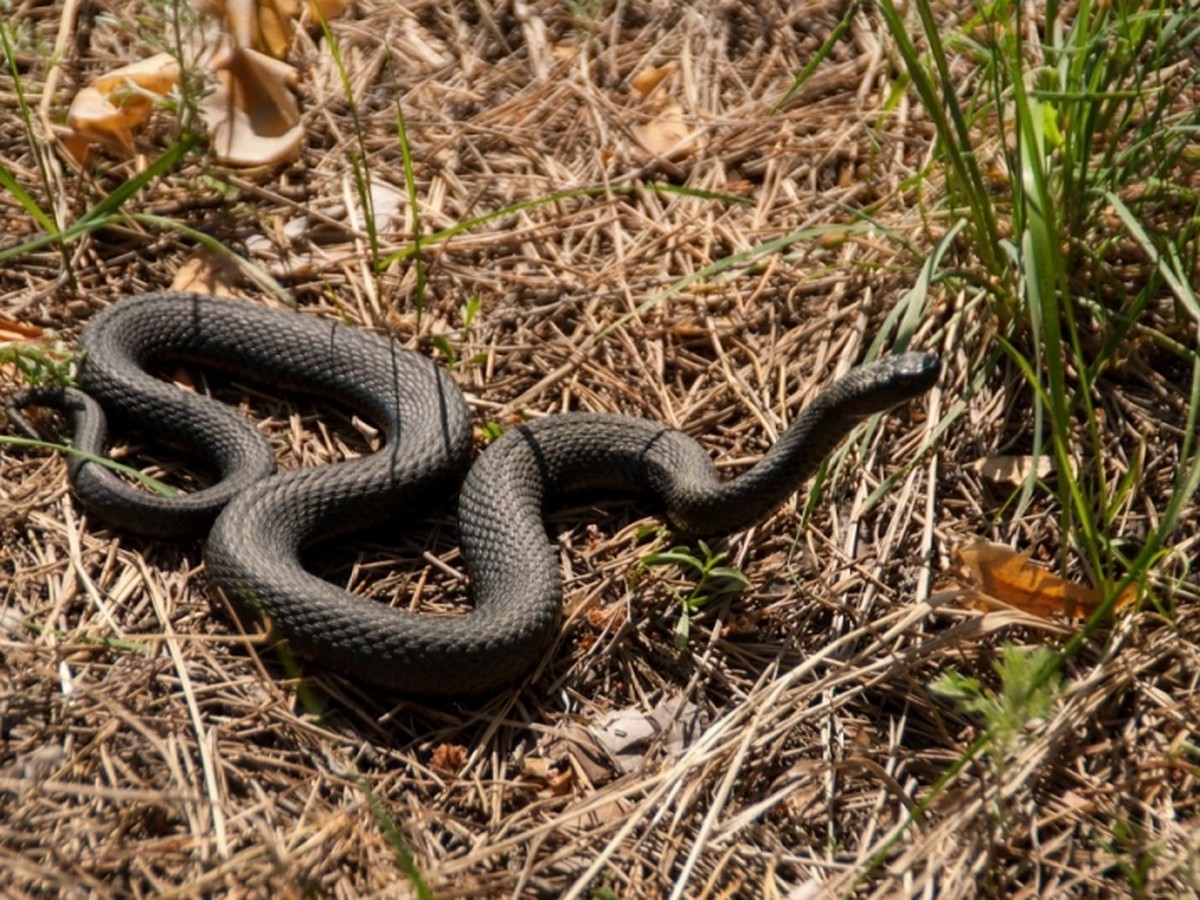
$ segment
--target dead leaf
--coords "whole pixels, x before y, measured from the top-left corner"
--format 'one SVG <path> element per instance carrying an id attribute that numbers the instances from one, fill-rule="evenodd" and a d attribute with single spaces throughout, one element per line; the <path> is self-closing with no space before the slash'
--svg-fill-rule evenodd
<path id="1" fill-rule="evenodd" d="M 457 775 L 464 769 L 469 758 L 469 754 L 466 748 L 460 745 L 443 743 L 436 747 L 430 759 L 430 768 L 447 775 Z"/>
<path id="2" fill-rule="evenodd" d="M 340 18 L 344 15 L 348 5 L 348 0 L 308 0 L 306 6 L 307 10 L 306 19 L 312 21 L 322 17 L 327 21 Z"/>
<path id="3" fill-rule="evenodd" d="M 303 12 L 307 21 L 315 22 L 323 18 L 327 21 L 339 18 L 343 15 L 347 6 L 346 0 L 308 0 L 307 4 L 299 0 L 207 0 L 206 10 L 219 21 L 224 30 L 233 40 L 236 46 L 268 54 L 276 58 L 283 58 L 290 47 L 300 17 Z"/>
<path id="4" fill-rule="evenodd" d="M 629 616 L 628 607 L 622 604 L 609 604 L 589 609 L 586 613 L 587 621 L 592 628 L 598 631 L 616 631 L 625 625 Z"/>
<path id="5" fill-rule="evenodd" d="M 582 725 L 569 723 L 552 736 L 541 751 L 541 756 L 526 758 L 541 760 L 537 763 L 531 763 L 531 771 L 560 772 L 564 763 L 576 773 L 575 780 L 581 779 L 590 787 L 606 784 L 612 780 L 612 768 L 610 759 L 591 733 Z M 549 781 L 549 775 L 542 779 Z"/>
<path id="6" fill-rule="evenodd" d="M 650 66 L 644 68 L 634 75 L 630 82 L 631 87 L 643 98 L 647 97 L 666 77 L 674 72 L 676 67 L 673 63 L 658 67 Z"/>
<path id="7" fill-rule="evenodd" d="M 589 793 L 596 787 L 611 781 L 611 770 L 600 761 L 595 764 L 595 778 L 589 778 L 587 773 L 579 768 L 577 752 L 592 740 L 580 727 L 572 725 L 567 727 L 573 734 L 561 734 L 552 738 L 545 751 L 552 755 L 526 756 L 522 762 L 520 784 L 536 791 L 539 798 L 544 799 L 567 796 L 581 789 Z M 558 828 L 569 829 L 575 826 L 585 826 L 593 828 L 621 820 L 626 812 L 621 802 L 617 800 L 591 807 L 574 815 L 569 814 L 557 820 Z M 597 748 L 583 751 L 585 760 Z"/>
<path id="8" fill-rule="evenodd" d="M 196 293 L 227 297 L 237 296 L 234 289 L 237 279 L 238 271 L 227 255 L 221 254 L 206 248 L 192 255 L 177 271 L 170 286 L 170 291 Z"/>
<path id="9" fill-rule="evenodd" d="M 218 20 L 224 33 L 213 51 L 185 50 L 188 65 L 217 72 L 218 87 L 201 101 L 201 111 L 210 132 L 214 154 L 220 162 L 236 165 L 272 165 L 296 158 L 303 135 L 298 106 L 291 90 L 296 81 L 296 69 L 278 60 L 290 46 L 298 18 L 307 11 L 308 20 L 337 18 L 345 13 L 346 0 L 207 0 L 202 9 Z M 91 144 L 98 143 L 129 156 L 134 154 L 134 134 L 145 124 L 160 99 L 176 89 L 180 78 L 180 62 L 172 54 L 162 53 L 103 74 L 74 96 L 67 114 L 68 132 L 62 138 L 63 147 L 77 160 L 82 160 Z"/>
<path id="10" fill-rule="evenodd" d="M 291 44 L 296 29 L 295 20 L 300 16 L 301 4 L 295 0 L 256 0 L 251 5 L 258 14 L 258 28 L 255 36 L 259 39 L 255 43 L 242 45 L 267 53 L 276 58 L 283 58 Z"/>
<path id="11" fill-rule="evenodd" d="M 561 796 L 573 792 L 576 780 L 574 770 L 569 766 L 559 766 L 550 760 L 540 757 L 525 757 L 522 766 L 522 777 L 537 787 L 540 797 Z"/>
<path id="12" fill-rule="evenodd" d="M 690 152 L 693 146 L 691 139 L 693 132 L 683 119 L 682 109 L 676 104 L 668 104 L 659 115 L 645 124 L 634 127 L 633 134 L 638 143 L 651 155 L 664 159 L 676 159 Z"/>
<path id="13" fill-rule="evenodd" d="M 291 90 L 297 79 L 295 67 L 262 53 L 244 48 L 230 48 L 213 58 L 213 67 L 218 73 L 218 86 L 201 101 L 200 110 L 209 131 L 212 151 L 219 161 L 233 165 L 272 165 L 296 159 L 300 150 L 303 134 L 297 102 Z"/>
<path id="14" fill-rule="evenodd" d="M 1087 588 L 1064 579 L 1032 561 L 1027 554 L 1019 553 L 1004 545 L 995 544 L 979 539 L 957 550 L 954 555 L 966 584 L 958 602 L 972 607 L 987 610 L 1011 608 L 1044 618 L 1061 615 L 1074 619 L 1086 619 L 1099 608 L 1104 598 L 1098 590 Z M 1130 604 L 1136 595 L 1135 587 L 1131 585 L 1116 602 L 1114 612 Z"/>
<path id="15" fill-rule="evenodd" d="M 967 466 L 989 482 L 1014 486 L 1019 486 L 1025 482 L 1032 471 L 1038 479 L 1046 479 L 1054 469 L 1051 460 L 1047 455 L 999 455 L 975 460 Z"/>
<path id="16" fill-rule="evenodd" d="M 161 53 L 147 59 L 124 66 L 96 78 L 92 84 L 77 93 L 68 109 L 67 124 L 77 138 L 98 143 L 133 154 L 133 132 L 147 121 L 159 99 L 171 92 L 178 83 L 180 71 L 178 62 L 171 54 Z"/>
<path id="17" fill-rule="evenodd" d="M 662 701 L 651 711 L 645 712 L 635 706 L 609 712 L 588 730 L 624 774 L 636 771 L 644 764 L 648 753 L 657 748 L 673 756 L 692 743 L 704 726 L 704 715 L 702 710 L 684 698 L 670 698 Z"/>

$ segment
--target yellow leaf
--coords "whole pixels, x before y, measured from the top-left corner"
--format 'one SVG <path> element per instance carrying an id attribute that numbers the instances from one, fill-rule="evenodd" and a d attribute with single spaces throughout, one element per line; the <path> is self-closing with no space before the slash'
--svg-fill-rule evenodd
<path id="1" fill-rule="evenodd" d="M 638 72 L 630 81 L 631 86 L 643 99 L 647 96 L 669 75 L 674 71 L 675 65 L 667 65 L 659 67 L 647 67 Z"/>

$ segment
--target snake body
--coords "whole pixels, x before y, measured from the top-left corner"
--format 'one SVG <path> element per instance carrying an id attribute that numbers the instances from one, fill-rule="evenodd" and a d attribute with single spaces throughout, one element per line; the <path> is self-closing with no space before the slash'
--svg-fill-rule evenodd
<path id="1" fill-rule="evenodd" d="M 145 433 L 190 446 L 218 465 L 221 481 L 182 498 L 160 498 L 130 487 L 95 462 L 72 462 L 71 479 L 83 504 L 118 526 L 154 536 L 209 531 L 205 549 L 207 575 L 232 599 L 265 612 L 297 653 L 356 678 L 403 692 L 448 695 L 482 693 L 512 682 L 531 671 L 551 645 L 559 627 L 562 587 L 555 554 L 543 522 L 544 509 L 564 495 L 584 490 L 616 492 L 650 501 L 675 528 L 698 537 L 724 535 L 759 521 L 796 490 L 858 421 L 925 392 L 936 380 L 941 365 L 930 355 L 906 352 L 858 367 L 820 392 L 757 464 L 734 479 L 723 480 L 702 445 L 681 432 L 643 418 L 572 412 L 519 425 L 495 441 L 471 466 L 459 491 L 458 514 L 462 551 L 472 583 L 474 606 L 461 616 L 436 616 L 395 609 L 354 596 L 303 569 L 299 549 L 318 538 L 407 512 L 419 517 L 430 501 L 452 494 L 470 451 L 470 420 L 464 399 L 453 382 L 430 361 L 386 339 L 309 317 L 195 295 L 159 293 L 123 300 L 96 316 L 84 330 L 79 388 L 64 393 L 77 448 L 99 455 L 106 441 L 105 412 L 136 423 Z M 175 388 L 145 373 L 147 364 L 170 357 L 216 365 L 265 382 L 337 398 L 382 427 L 386 439 L 377 453 L 335 464 L 273 473 L 273 455 L 254 427 L 219 403 Z M 30 394 L 18 406 L 47 399 Z"/>

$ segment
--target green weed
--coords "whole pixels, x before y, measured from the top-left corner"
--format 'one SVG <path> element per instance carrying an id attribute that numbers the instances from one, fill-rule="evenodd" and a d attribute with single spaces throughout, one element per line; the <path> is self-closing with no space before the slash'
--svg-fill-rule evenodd
<path id="1" fill-rule="evenodd" d="M 431 340 L 436 348 L 446 360 L 447 368 L 452 371 L 460 369 L 466 364 L 475 365 L 482 364 L 487 358 L 486 353 L 479 353 L 464 360 L 459 350 L 448 335 L 439 333 L 432 336 Z M 467 341 L 471 327 L 481 308 L 481 297 L 477 294 L 472 294 L 460 307 L 460 314 L 462 321 L 461 335 L 463 340 Z"/>
<path id="2" fill-rule="evenodd" d="M 0 366 L 7 365 L 13 368 L 23 384 L 30 386 L 68 386 L 74 383 L 77 360 L 75 354 L 58 347 L 47 347 L 23 343 L 14 342 L 0 345 Z"/>
<path id="3" fill-rule="evenodd" d="M 37 387 L 68 387 L 74 385 L 77 361 L 77 355 L 58 349 L 18 343 L 11 343 L 0 346 L 0 365 L 12 365 L 25 385 Z M 45 441 L 32 437 L 0 434 L 0 445 L 54 451 L 78 457 L 104 466 L 136 481 L 148 489 L 164 496 L 174 496 L 177 492 L 175 488 L 151 476 L 109 458 L 97 456 L 77 449 L 69 444 L 53 441 Z"/>
<path id="4" fill-rule="evenodd" d="M 1105 849 L 1114 858 L 1116 866 L 1129 885 L 1129 896 L 1138 900 L 1149 896 L 1150 872 L 1155 862 L 1155 855 L 1144 831 L 1140 826 L 1125 819 L 1119 818 L 1111 824 L 1111 840 L 1102 842 Z"/>
<path id="5" fill-rule="evenodd" d="M 987 752 L 997 773 L 1001 773 L 1025 739 L 1030 722 L 1048 717 L 1062 688 L 1056 652 L 1047 647 L 1037 647 L 1031 651 L 1009 644 L 1002 646 L 1000 658 L 993 666 L 1000 686 L 997 690 L 985 688 L 977 679 L 954 672 L 946 672 L 930 684 L 931 691 L 942 699 L 953 703 L 959 712 L 977 717 L 983 722 L 990 739 Z"/>
<path id="6" fill-rule="evenodd" d="M 370 810 L 392 850 L 399 868 L 407 880 L 412 891 L 419 900 L 433 900 L 434 894 L 424 879 L 408 844 L 383 801 L 375 792 L 366 778 L 356 773 L 352 776 L 359 789 L 365 795 Z"/>
<path id="7" fill-rule="evenodd" d="M 366 133 L 360 116 L 353 86 L 341 52 L 339 43 L 324 16 L 318 15 L 318 20 L 326 46 L 333 61 L 341 83 L 347 110 L 351 119 L 354 144 L 347 156 L 354 182 L 355 192 L 358 197 L 367 239 L 367 244 L 373 271 L 379 271 L 380 248 L 368 160 L 369 154 L 366 144 Z"/>
<path id="8" fill-rule="evenodd" d="M 711 602 L 719 597 L 743 591 L 750 586 L 750 581 L 740 570 L 724 564 L 729 555 L 727 551 L 715 551 L 701 539 L 697 544 L 698 554 L 688 545 L 677 545 L 667 550 L 653 552 L 645 556 L 639 565 L 639 571 L 656 566 L 675 565 L 686 571 L 694 581 L 685 592 L 669 587 L 680 604 L 680 617 L 674 634 L 677 650 L 685 650 L 689 638 L 691 618 Z"/>

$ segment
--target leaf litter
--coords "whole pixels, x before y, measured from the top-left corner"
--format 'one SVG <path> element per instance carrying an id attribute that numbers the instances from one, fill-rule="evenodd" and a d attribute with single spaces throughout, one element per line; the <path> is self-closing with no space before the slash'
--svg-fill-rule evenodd
<path id="1" fill-rule="evenodd" d="M 972 673 L 983 696 L 1005 696 L 994 667 L 1002 640 L 1041 644 L 1062 627 L 1010 609 L 966 610 L 928 585 L 954 567 L 951 535 L 984 533 L 1002 504 L 961 461 L 1002 456 L 1025 421 L 1010 411 L 948 429 L 934 455 L 907 469 L 937 415 L 904 410 L 836 457 L 811 512 L 802 494 L 766 523 L 721 547 L 752 588 L 697 610 L 682 653 L 676 646 L 679 600 L 669 584 L 628 579 L 645 556 L 639 515 L 617 504 L 562 512 L 553 521 L 568 591 L 561 639 L 530 682 L 493 698 L 437 706 L 376 693 L 288 660 L 205 589 L 197 548 L 135 541 L 81 513 L 68 496 L 62 459 L 0 445 L 0 578 L 4 634 L 0 649 L 0 885 L 6 893 L 257 893 L 623 896 L 973 895 L 981 884 L 1102 895 L 1123 890 L 1122 865 L 1140 866 L 1157 890 L 1186 894 L 1197 849 L 1194 760 L 1198 620 L 1185 587 L 1170 624 L 1151 606 L 1120 619 L 1070 664 L 1058 696 L 1001 771 L 970 764 L 873 868 L 875 856 L 978 733 L 980 722 L 940 702 L 928 688 L 948 670 Z M 305 31 L 248 50 L 269 56 L 286 43 L 296 85 L 275 68 L 272 84 L 296 98 L 300 139 L 294 165 L 236 170 L 197 157 L 129 202 L 126 209 L 170 218 L 215 239 L 280 281 L 303 311 L 392 332 L 417 349 L 451 348 L 482 430 L 569 408 L 627 412 L 685 428 L 731 470 L 755 460 L 815 388 L 861 358 L 895 301 L 910 289 L 920 260 L 846 212 L 857 209 L 919 248 L 932 244 L 922 203 L 906 186 L 928 160 L 928 130 L 919 111 L 895 99 L 880 22 L 861 15 L 805 83 L 794 78 L 843 19 L 841 4 L 366 3 L 330 26 L 346 68 L 354 115 L 323 39 Z M 256 284 L 202 260 L 186 235 L 130 219 L 72 247 L 75 289 L 64 284 L 58 251 L 34 250 L 0 269 L 0 314 L 20 341 L 68 341 L 93 311 L 129 292 L 193 283 L 279 304 Z M 388 530 L 318 554 L 321 573 L 382 601 L 444 613 L 462 605 L 464 581 L 447 510 L 427 510 L 425 528 Z M 128 1 L 93 19 L 69 2 L 20 8 L 13 25 L 72 54 L 15 56 L 24 85 L 57 85 L 43 101 L 63 111 L 95 72 L 154 58 L 129 25 L 148 9 Z M 370 436 L 339 411 L 206 377 L 192 382 L 246 408 L 271 436 L 283 465 L 313 465 L 370 449 Z M 121 75 L 118 110 L 84 177 L 57 176 L 58 203 L 78 210 L 142 165 L 135 156 L 170 140 L 170 119 L 154 97 L 145 120 L 123 121 L 145 90 Z M 373 269 L 365 199 L 349 161 L 367 147 L 368 194 L 408 197 L 396 132 L 397 101 L 407 122 L 424 235 L 477 223 L 414 251 L 415 216 L 401 204 L 377 222 L 378 257 L 422 261 Z M 1116 416 L 1152 408 L 1160 418 L 1113 428 L 1167 448 L 1180 429 L 1170 383 L 1124 381 Z M 36 194 L 38 170 L 5 72 L 0 162 Z M 974 410 L 1028 410 L 1012 381 L 984 387 Z M 1153 506 L 1171 460 L 1151 453 L 1143 484 Z M 937 306 L 917 328 L 913 343 L 942 350 Z M 963 362 L 948 351 L 944 393 L 964 394 Z M 1035 501 L 1027 516 L 1055 544 L 1054 515 Z M 774 254 L 723 262 L 813 226 Z M 901 469 L 908 474 L 868 508 L 870 488 Z M 1 198 L 16 235 L 30 232 L 19 207 Z M 543 201 L 561 191 L 599 185 L 608 192 Z M 1196 542 L 1196 514 L 1180 530 L 1184 552 Z M 151 456 L 150 471 L 170 475 L 178 464 Z"/>

